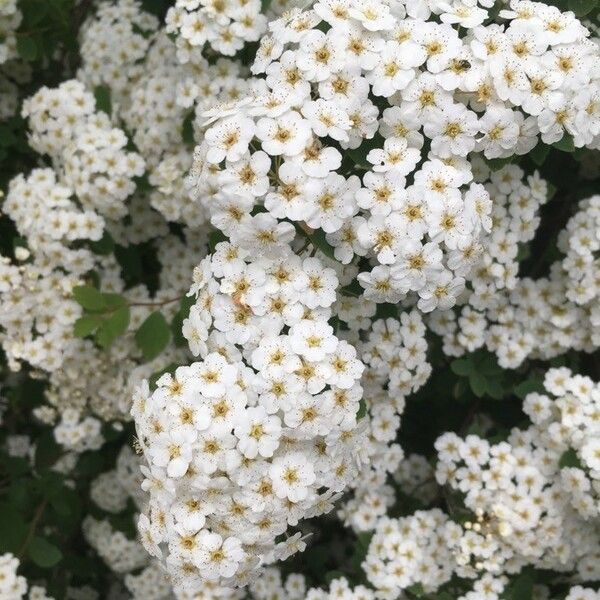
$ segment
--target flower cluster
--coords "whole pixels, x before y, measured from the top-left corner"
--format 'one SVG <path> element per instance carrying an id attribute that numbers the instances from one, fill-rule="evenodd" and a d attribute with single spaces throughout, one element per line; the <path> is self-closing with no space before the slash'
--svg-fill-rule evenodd
<path id="1" fill-rule="evenodd" d="M 589 65 L 596 49 L 578 20 L 543 4 L 527 3 L 502 13 L 510 21 L 508 27 L 481 25 L 488 13 L 484 8 L 420 3 L 390 7 L 385 3 L 317 2 L 311 10 L 291 12 L 270 24 L 271 35 L 264 37 L 252 72 L 265 74 L 263 94 L 217 113 L 197 151 L 193 173 L 198 200 L 206 204 L 213 224 L 227 233 L 248 218 L 253 206 L 262 205 L 274 218 L 295 221 L 312 230 L 321 228 L 341 262 L 359 261 L 363 270 L 358 277 L 367 297 L 378 302 L 396 302 L 410 295 L 424 312 L 453 307 L 480 251 L 481 236 L 490 231 L 492 203 L 487 190 L 475 182 L 467 154 L 480 151 L 489 159 L 531 151 L 541 130 L 544 141 L 557 141 L 567 129 L 579 146 L 595 143 L 600 122 L 591 97 L 579 107 L 575 94 L 584 79 L 595 90 Z M 426 20 L 432 12 L 441 16 L 442 24 Z M 460 39 L 455 26 L 468 28 L 468 35 Z"/>
<path id="2" fill-rule="evenodd" d="M 215 2 L 207 0 L 177 0 L 174 6 L 169 9 L 166 18 L 166 31 L 177 35 L 177 45 L 179 60 L 185 63 L 200 55 L 206 45 L 221 55 L 232 56 L 243 47 L 245 43 L 258 41 L 266 29 L 266 17 L 261 12 L 261 0 L 252 0 L 244 2 L 229 0 L 222 2 Z"/>
<path id="3" fill-rule="evenodd" d="M 3 600 L 21 600 L 26 597 L 29 600 L 54 600 L 46 594 L 46 590 L 42 587 L 35 585 L 29 587 L 26 579 L 22 576 L 17 574 L 17 570 L 20 564 L 19 559 L 10 553 L 6 553 L 0 556 L 0 595 Z"/>
<path id="4" fill-rule="evenodd" d="M 120 531 L 115 531 L 107 520 L 98 521 L 91 516 L 87 516 L 83 523 L 83 532 L 87 542 L 101 557 L 111 569 L 117 573 L 125 573 L 144 567 L 148 561 L 148 556 L 141 544 L 136 540 L 130 540 Z"/>
<path id="5" fill-rule="evenodd" d="M 363 568 L 371 585 L 377 590 L 377 597 L 389 600 L 399 597 L 401 591 L 415 584 L 421 584 L 426 592 L 435 591 L 452 577 L 456 564 L 449 542 L 456 537 L 459 526 L 451 521 L 446 514 L 437 509 L 426 511 L 417 511 L 412 515 L 397 519 L 383 518 L 379 520 L 369 546 Z"/>
<path id="6" fill-rule="evenodd" d="M 559 234 L 557 247 L 565 254 L 565 258 L 552 264 L 549 276 L 536 279 L 518 277 L 518 245 L 531 241 L 540 221 L 537 211 L 539 204 L 545 201 L 547 183 L 535 176 L 529 177 L 526 185 L 521 182 L 522 172 L 517 166 L 509 166 L 492 175 L 488 188 L 498 209 L 496 222 L 486 251 L 471 280 L 474 290 L 459 315 L 448 313 L 433 315 L 428 323 L 435 332 L 443 336 L 445 354 L 456 356 L 484 347 L 495 353 L 501 366 L 516 369 L 527 357 L 549 359 L 572 348 L 593 353 L 599 338 L 600 314 L 596 300 L 598 292 L 596 255 L 600 239 L 597 234 L 597 196 L 580 202 L 580 209 Z"/>
<path id="7" fill-rule="evenodd" d="M 527 395 L 524 401 L 523 410 L 540 430 L 546 431 L 552 436 L 553 444 L 563 451 L 560 462 L 563 484 L 571 497 L 571 503 L 575 509 L 586 520 L 597 518 L 600 514 L 600 426 L 598 422 L 600 411 L 600 385 L 587 377 L 573 374 L 568 368 L 549 369 L 544 380 L 545 394 L 533 393 Z"/>
<path id="8" fill-rule="evenodd" d="M 116 3 L 108 2 L 99 3 L 97 12 L 84 23 L 79 33 L 82 64 L 77 74 L 77 79 L 83 83 L 90 89 L 100 86 L 108 86 L 111 91 L 111 101 L 120 104 L 127 101 L 130 96 L 133 82 L 144 75 L 145 69 L 142 60 L 148 52 L 152 39 L 151 34 L 157 30 L 159 24 L 157 18 L 142 10 L 139 0 L 120 0 Z"/>
<path id="9" fill-rule="evenodd" d="M 16 48 L 16 31 L 22 20 L 22 14 L 17 5 L 17 0 L 5 0 L 0 7 L 0 65 L 17 56 Z"/>
<path id="10" fill-rule="evenodd" d="M 85 208 L 93 209 L 113 220 L 126 216 L 125 200 L 135 189 L 134 178 L 144 174 L 144 162 L 140 154 L 126 150 L 127 137 L 121 129 L 113 127 L 106 113 L 95 111 L 95 99 L 78 80 L 70 80 L 53 89 L 43 87 L 23 104 L 22 115 L 28 118 L 31 131 L 29 140 L 32 147 L 37 151 L 51 156 L 66 185 L 71 188 Z"/>
<path id="11" fill-rule="evenodd" d="M 230 586 L 243 585 L 261 563 L 289 556 L 305 546 L 298 534 L 278 543 L 275 539 L 304 518 L 332 510 L 334 494 L 343 490 L 356 473 L 355 458 L 360 440 L 356 427 L 361 389 L 358 383 L 363 367 L 351 345 L 338 339 L 328 322 L 338 283 L 336 273 L 315 258 L 303 258 L 283 250 L 251 261 L 244 249 L 223 241 L 194 271 L 194 282 L 189 293 L 197 298 L 182 329 L 192 352 L 203 359 L 159 378 L 154 394 L 140 388 L 133 409 L 140 443 L 149 464 L 144 485 L 150 492 L 150 510 L 139 521 L 145 545 L 153 556 L 161 557 L 167 551 L 167 563 L 173 579 L 193 591 L 206 579 Z M 281 247 L 277 237 L 283 226 L 273 223 L 274 230 L 239 228 L 241 240 L 254 233 L 267 246 Z"/>
<path id="12" fill-rule="evenodd" d="M 593 195 L 600 170 L 600 91 L 598 0 L 568 0 L 573 12 L 526 0 L 319 0 L 287 10 L 288 0 L 56 1 L 51 12 L 37 0 L 0 0 L 0 406 L 0 600 L 50 600 L 47 593 L 66 600 L 392 600 L 421 596 L 462 600 L 512 600 L 527 593 L 537 600 L 599 600 L 600 562 L 600 384 L 593 380 L 600 337 L 600 196 Z"/>
<path id="13" fill-rule="evenodd" d="M 597 387 L 589 378 L 574 375 L 563 368 L 548 370 L 544 382 L 547 390 L 558 397 L 553 401 L 546 395 L 531 392 L 525 400 L 524 409 L 535 423 L 526 430 L 513 429 L 507 440 L 493 444 L 474 434 L 463 439 L 453 433 L 444 434 L 435 442 L 439 460 L 436 472 L 437 481 L 463 495 L 464 505 L 473 517 L 465 521 L 462 532 L 449 543 L 456 556 L 458 575 L 473 578 L 482 573 L 517 572 L 525 566 L 561 571 L 575 570 L 583 580 L 594 579 L 598 577 L 597 555 L 597 530 L 584 522 L 597 516 L 597 497 L 593 494 L 598 482 L 594 474 L 597 467 L 597 418 L 600 398 Z M 571 450 L 582 459 L 581 468 L 564 465 Z"/>
<path id="14" fill-rule="evenodd" d="M 370 321 L 370 329 L 365 341 L 358 344 L 359 354 L 366 367 L 363 377 L 367 441 L 361 445 L 361 469 L 350 485 L 354 492 L 353 497 L 343 503 L 338 515 L 346 525 L 357 531 L 373 530 L 378 520 L 395 501 L 393 490 L 387 483 L 387 477 L 399 469 L 403 456 L 402 448 L 396 441 L 407 396 L 417 391 L 427 380 L 432 369 L 426 359 L 425 326 L 418 311 L 413 309 L 410 313 L 403 313 L 399 320 L 389 318 Z"/>

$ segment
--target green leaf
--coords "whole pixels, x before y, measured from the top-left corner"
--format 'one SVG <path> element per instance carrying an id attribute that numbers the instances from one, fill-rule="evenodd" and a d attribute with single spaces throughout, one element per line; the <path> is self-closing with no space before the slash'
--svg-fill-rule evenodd
<path id="1" fill-rule="evenodd" d="M 522 243 L 518 243 L 518 250 L 517 254 L 516 259 L 519 262 L 523 261 L 529 258 L 531 254 L 531 250 L 529 244 Z"/>
<path id="2" fill-rule="evenodd" d="M 530 573 L 526 571 L 520 574 L 507 588 L 502 597 L 512 600 L 530 600 L 533 596 L 533 579 Z"/>
<path id="3" fill-rule="evenodd" d="M 41 434 L 38 439 L 35 450 L 35 464 L 38 470 L 47 469 L 54 465 L 54 464 L 62 454 L 62 450 L 56 441 L 52 429 Z"/>
<path id="4" fill-rule="evenodd" d="M 136 283 L 142 281 L 144 273 L 139 247 L 135 245 L 125 247 L 118 245 L 116 245 L 114 250 L 115 256 L 121 267 L 125 278 L 129 283 L 134 282 Z"/>
<path id="5" fill-rule="evenodd" d="M 369 139 L 362 140 L 361 144 L 358 148 L 345 150 L 344 156 L 349 158 L 355 167 L 362 169 L 369 170 L 374 166 L 367 160 L 367 156 L 371 150 L 381 148 L 383 148 L 384 140 L 379 134 L 377 134 Z"/>
<path id="6" fill-rule="evenodd" d="M 105 231 L 102 238 L 97 241 L 91 241 L 89 245 L 91 250 L 96 254 L 103 255 L 111 254 L 114 250 L 115 244 L 114 240 L 110 234 Z"/>
<path id="7" fill-rule="evenodd" d="M 373 536 L 373 532 L 361 532 L 357 534 L 357 542 L 354 546 L 354 552 L 352 558 L 352 563 L 353 567 L 357 570 L 361 570 L 361 564 L 364 560 L 368 552 L 369 547 Z"/>
<path id="8" fill-rule="evenodd" d="M 559 150 L 570 153 L 575 151 L 575 148 L 573 138 L 569 133 L 565 133 L 562 138 L 558 141 L 553 143 L 552 146 Z"/>
<path id="9" fill-rule="evenodd" d="M 125 333 L 130 321 L 130 311 L 129 306 L 122 306 L 115 310 L 111 316 L 102 323 L 96 334 L 96 342 L 103 348 L 108 348 L 114 341 L 118 337 Z"/>
<path id="10" fill-rule="evenodd" d="M 559 461 L 560 468 L 570 467 L 582 469 L 582 465 L 576 452 L 574 449 L 570 448 L 563 453 Z"/>
<path id="11" fill-rule="evenodd" d="M 329 243 L 325 237 L 325 232 L 321 229 L 317 229 L 311 233 L 309 233 L 303 230 L 303 235 L 310 240 L 310 242 L 314 247 L 319 249 L 324 255 L 336 260 L 333 247 L 329 245 Z"/>
<path id="12" fill-rule="evenodd" d="M 17 38 L 17 51 L 20 57 L 27 61 L 32 61 L 36 59 L 38 54 L 38 48 L 36 43 L 34 39 L 26 35 L 19 35 Z"/>
<path id="13" fill-rule="evenodd" d="M 95 312 L 102 311 L 106 308 L 106 303 L 103 294 L 95 288 L 91 286 L 78 286 L 73 289 L 73 296 L 76 302 L 77 302 L 86 310 Z"/>
<path id="14" fill-rule="evenodd" d="M 14 506 L 6 503 L 0 503 L 0 553 L 8 552 L 17 553 L 22 545 L 28 530 L 24 519 Z"/>
<path id="15" fill-rule="evenodd" d="M 156 389 L 156 383 L 165 373 L 169 373 L 174 374 L 178 366 L 176 363 L 171 363 L 164 368 L 152 374 L 149 379 L 149 386 L 151 390 Z"/>
<path id="16" fill-rule="evenodd" d="M 106 86 L 97 86 L 94 90 L 94 94 L 96 101 L 96 109 L 105 113 L 110 116 L 112 111 L 111 92 L 110 88 Z"/>
<path id="17" fill-rule="evenodd" d="M 543 385 L 543 381 L 540 377 L 535 377 L 522 382 L 514 387 L 513 390 L 516 396 L 523 400 L 528 394 L 532 392 L 536 392 L 543 393 L 545 389 Z"/>
<path id="18" fill-rule="evenodd" d="M 511 156 L 511 157 L 502 158 L 486 159 L 486 162 L 492 171 L 497 171 L 501 169 L 505 166 L 512 163 L 515 157 Z"/>
<path id="19" fill-rule="evenodd" d="M 417 583 L 410 586 L 405 590 L 409 593 L 409 597 L 415 597 L 420 598 L 424 596 L 425 592 L 422 584 L 421 583 Z"/>
<path id="20" fill-rule="evenodd" d="M 8 147 L 13 145 L 16 141 L 16 137 L 13 132 L 8 126 L 4 125 L 0 125 L 0 146 L 4 147 Z"/>
<path id="21" fill-rule="evenodd" d="M 194 113 L 192 110 L 185 118 L 182 125 L 182 139 L 185 144 L 189 146 L 195 146 L 194 130 L 193 125 L 194 117 Z"/>
<path id="22" fill-rule="evenodd" d="M 50 568 L 56 565 L 62 558 L 62 552 L 53 544 L 44 538 L 38 536 L 34 536 L 29 544 L 28 553 L 33 562 L 38 566 L 42 568 Z"/>
<path id="23" fill-rule="evenodd" d="M 477 370 L 470 373 L 469 378 L 470 387 L 475 395 L 480 398 L 485 394 L 487 388 L 487 384 L 485 376 Z"/>
<path id="24" fill-rule="evenodd" d="M 179 347 L 184 347 L 187 345 L 187 341 L 182 332 L 183 322 L 189 315 L 190 308 L 194 305 L 196 299 L 192 296 L 184 296 L 180 301 L 180 305 L 178 310 L 171 322 L 171 331 L 174 343 Z"/>
<path id="25" fill-rule="evenodd" d="M 543 165 L 550 150 L 550 146 L 547 145 L 540 141 L 536 146 L 529 154 L 532 160 L 538 167 Z"/>
<path id="26" fill-rule="evenodd" d="M 337 570 L 331 570 L 333 571 L 328 571 L 325 575 L 325 580 L 328 585 L 334 580 L 342 578 L 345 578 L 345 574 L 341 571 Z"/>
<path id="27" fill-rule="evenodd" d="M 460 359 L 455 359 L 450 363 L 450 367 L 453 373 L 457 375 L 465 377 L 469 375 L 473 369 L 473 364 L 470 358 L 462 358 Z"/>
<path id="28" fill-rule="evenodd" d="M 219 230 L 215 230 L 210 232 L 208 239 L 209 249 L 212 254 L 214 252 L 217 244 L 224 241 L 227 241 L 227 237 Z"/>
<path id="29" fill-rule="evenodd" d="M 361 419 L 366 415 L 367 411 L 367 407 L 364 398 L 361 398 L 359 404 L 359 408 L 356 415 L 357 420 Z"/>
<path id="30" fill-rule="evenodd" d="M 167 345 L 171 336 L 171 332 L 168 324 L 163 314 L 159 311 L 155 311 L 144 321 L 136 333 L 134 338 L 144 357 L 147 361 L 151 360 L 160 354 Z"/>
<path id="31" fill-rule="evenodd" d="M 478 354 L 475 361 L 475 368 L 472 370 L 476 370 L 485 375 L 497 375 L 502 373 L 502 369 L 499 365 L 495 356 L 486 353 L 484 354 Z"/>
<path id="32" fill-rule="evenodd" d="M 596 6 L 598 0 L 568 0 L 568 8 L 576 14 L 576 16 L 580 18 L 585 16 L 592 12 Z"/>
<path id="33" fill-rule="evenodd" d="M 123 306 L 127 304 L 126 299 L 122 295 L 114 293 L 102 293 L 103 298 L 105 303 L 106 311 L 114 310 Z"/>
<path id="34" fill-rule="evenodd" d="M 490 378 L 486 380 L 486 389 L 487 395 L 496 400 L 502 399 L 504 395 L 504 389 L 499 379 L 494 378 Z"/>
<path id="35" fill-rule="evenodd" d="M 74 490 L 64 485 L 58 491 L 50 496 L 49 501 L 56 512 L 63 517 L 76 517 L 79 512 L 81 502 L 78 493 Z"/>
<path id="36" fill-rule="evenodd" d="M 102 322 L 102 318 L 97 315 L 84 315 L 77 320 L 74 325 L 74 335 L 79 338 L 83 338 L 94 332 Z"/>

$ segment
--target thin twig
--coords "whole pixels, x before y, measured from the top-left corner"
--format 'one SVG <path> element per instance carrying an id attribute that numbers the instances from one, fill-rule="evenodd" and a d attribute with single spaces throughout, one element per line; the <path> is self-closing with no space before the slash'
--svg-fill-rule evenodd
<path id="1" fill-rule="evenodd" d="M 21 548 L 18 554 L 19 558 L 22 559 L 28 547 L 32 540 L 36 530 L 38 523 L 42 516 L 47 505 L 47 499 L 44 499 L 38 506 L 35 512 L 30 525 L 28 532 Z"/>

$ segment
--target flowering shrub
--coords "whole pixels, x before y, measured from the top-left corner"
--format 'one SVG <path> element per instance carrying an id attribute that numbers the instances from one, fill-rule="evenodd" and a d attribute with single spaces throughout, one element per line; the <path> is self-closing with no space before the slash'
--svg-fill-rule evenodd
<path id="1" fill-rule="evenodd" d="M 597 0 L 315 0 L 302 5 L 282 0 L 7 0 L 0 7 L 0 600 L 275 600 L 597 600 L 600 596 L 600 274 L 600 7 Z"/>

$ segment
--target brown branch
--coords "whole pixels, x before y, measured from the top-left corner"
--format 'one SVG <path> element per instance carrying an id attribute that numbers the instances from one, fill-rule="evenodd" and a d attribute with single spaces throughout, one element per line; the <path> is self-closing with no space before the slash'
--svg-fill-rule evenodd
<path id="1" fill-rule="evenodd" d="M 36 530 L 38 523 L 42 516 L 47 505 L 47 499 L 44 499 L 38 506 L 33 516 L 29 529 L 22 546 L 18 554 L 19 559 L 22 559 L 28 547 L 32 540 Z"/>

